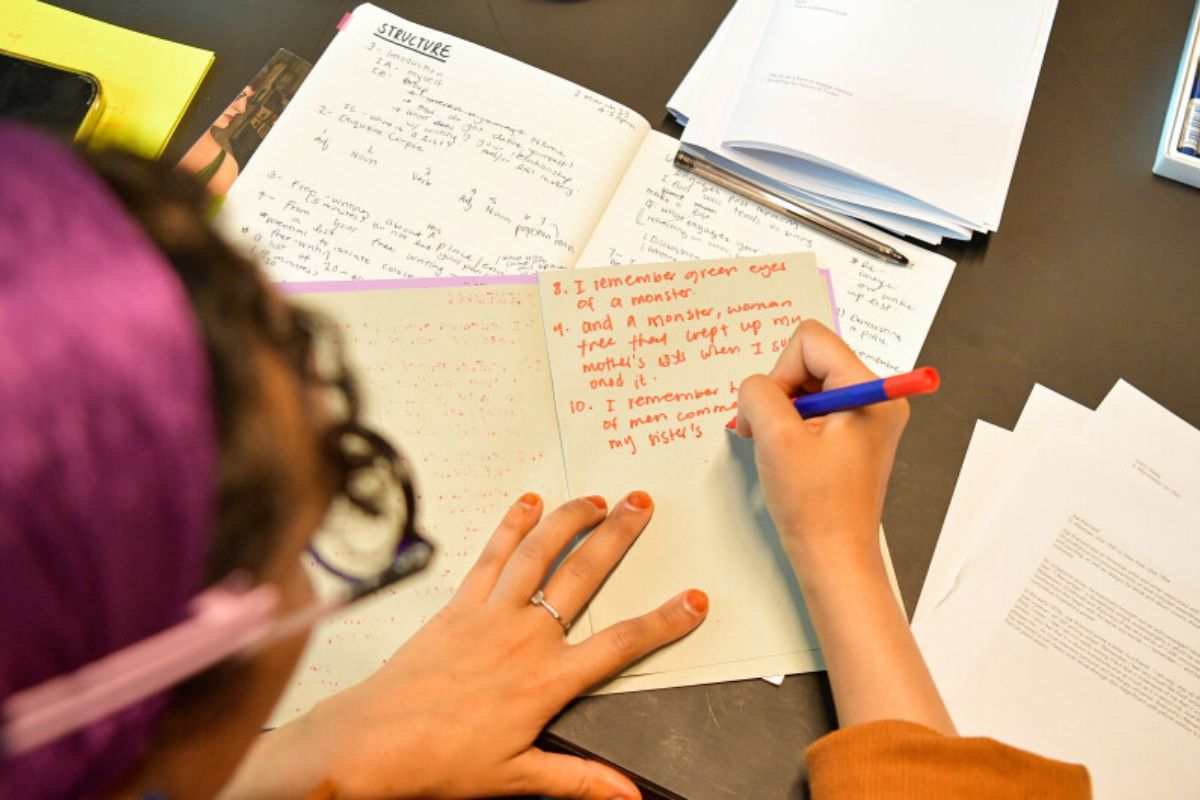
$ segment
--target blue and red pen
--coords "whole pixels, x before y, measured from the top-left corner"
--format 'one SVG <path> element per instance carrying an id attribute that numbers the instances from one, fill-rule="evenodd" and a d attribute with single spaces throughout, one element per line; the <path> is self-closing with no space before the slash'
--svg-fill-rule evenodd
<path id="1" fill-rule="evenodd" d="M 791 402 L 804 419 L 857 408 L 884 401 L 931 393 L 937 390 L 940 384 L 940 377 L 935 368 L 923 367 L 910 372 L 890 377 L 816 393 L 798 396 Z M 736 427 L 736 420 L 731 420 L 726 427 L 732 429 Z"/>

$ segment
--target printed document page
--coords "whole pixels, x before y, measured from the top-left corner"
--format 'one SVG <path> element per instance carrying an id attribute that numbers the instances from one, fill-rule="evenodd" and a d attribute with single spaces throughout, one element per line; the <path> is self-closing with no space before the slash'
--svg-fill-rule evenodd
<path id="1" fill-rule="evenodd" d="M 709 57 L 708 76 L 703 85 L 689 88 L 691 108 L 682 140 L 705 153 L 708 159 L 735 172 L 747 172 L 758 180 L 777 181 L 781 190 L 801 200 L 936 244 L 943 235 L 964 238 L 970 235 L 960 220 L 949 220 L 944 213 L 930 207 L 925 208 L 893 191 L 878 186 L 866 191 L 835 169 L 813 163 L 802 164 L 793 159 L 780 166 L 780 157 L 770 154 L 725 147 L 726 129 L 732 118 L 759 45 L 772 16 L 773 0 L 741 0 L 723 24 L 724 45 Z"/>
<path id="2" fill-rule="evenodd" d="M 1200 433 L 1123 382 L 1113 389 L 1120 400 L 1101 405 L 1075 434 L 1052 433 L 1036 451 L 1014 485 L 978 533 L 969 558 L 964 563 L 949 594 L 923 618 L 916 631 L 933 676 L 947 697 L 955 697 L 990 634 L 1034 572 L 1039 553 L 1050 544 L 1043 529 L 1012 521 L 1025 496 L 1043 486 L 1056 486 L 1073 467 L 1081 449 L 1094 458 L 1111 462 L 1126 470 L 1134 481 L 1154 487 L 1169 500 L 1195 514 L 1200 513 Z M 1147 547 L 1153 547 L 1153 538 L 1148 536 Z"/>
<path id="3" fill-rule="evenodd" d="M 1200 781 L 1200 586 L 1193 566 L 1200 562 L 1195 510 L 1123 466 L 1079 450 L 1051 480 L 1026 482 L 1005 513 L 1011 527 L 1029 528 L 1043 545 L 1033 556 L 1034 569 L 991 635 L 960 691 L 946 699 L 961 734 L 990 736 L 1049 757 L 1084 764 L 1090 772 L 1096 800 L 1149 797 L 1165 800 L 1194 798 Z"/>
<path id="4" fill-rule="evenodd" d="M 922 590 L 912 621 L 913 630 L 919 641 L 925 641 L 923 624 L 928 615 L 953 589 L 960 570 L 977 545 L 979 536 L 1033 458 L 1040 443 L 1054 431 L 1076 432 L 1093 416 L 1091 409 L 1036 383 L 1012 432 L 981 421 L 977 422 Z M 954 648 L 952 641 L 928 640 L 930 661 L 941 664 L 937 649 L 943 647 Z"/>
<path id="5" fill-rule="evenodd" d="M 1126 381 L 1120 380 L 1106 396 L 1082 429 L 1097 440 L 1113 442 L 1112 456 L 1132 466 L 1144 477 L 1174 496 L 1181 497 L 1186 493 L 1187 499 L 1200 509 L 1200 431 L 1166 409 Z"/>

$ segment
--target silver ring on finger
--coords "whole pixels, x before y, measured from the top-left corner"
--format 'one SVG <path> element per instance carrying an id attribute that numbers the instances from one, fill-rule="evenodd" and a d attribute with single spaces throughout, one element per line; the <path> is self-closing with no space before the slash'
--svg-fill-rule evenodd
<path id="1" fill-rule="evenodd" d="M 543 591 L 539 589 L 529 600 L 529 604 L 543 608 L 563 628 L 564 636 L 569 630 L 572 624 L 564 618 L 555 607 L 546 600 Z"/>

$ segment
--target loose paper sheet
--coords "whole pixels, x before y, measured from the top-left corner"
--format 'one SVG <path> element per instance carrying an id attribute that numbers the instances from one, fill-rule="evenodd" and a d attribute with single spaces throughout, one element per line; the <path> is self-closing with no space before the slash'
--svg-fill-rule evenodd
<path id="1" fill-rule="evenodd" d="M 678 91 L 688 122 L 683 139 L 725 165 L 788 186 L 799 198 L 932 243 L 944 236 L 969 239 L 971 230 L 990 230 L 998 223 L 1057 3 L 1053 0 L 1024 0 L 1018 3 L 927 3 L 919 7 L 862 7 L 839 0 L 820 3 L 741 0 L 703 56 L 707 79 L 698 88 L 690 74 Z M 950 103 L 955 109 L 953 125 L 929 126 L 926 111 Z M 883 143 L 876 134 L 881 117 L 895 130 Z"/>
<path id="2" fill-rule="evenodd" d="M 1077 431 L 1093 417 L 1092 409 L 1040 384 L 1035 383 L 1014 427 L 1014 434 L 1034 434 L 1043 433 L 1055 429 L 1071 432 Z"/>
<path id="3" fill-rule="evenodd" d="M 1200 782 L 1200 586 L 1193 566 L 1200 561 L 1195 510 L 1125 466 L 1077 449 L 1055 465 L 1056 471 L 1036 470 L 1003 512 L 1005 526 L 1031 532 L 1024 540 L 1044 543 L 1034 555 L 1035 569 L 1007 609 L 959 691 L 946 699 L 961 733 L 994 737 L 1047 756 L 1086 765 L 1098 800 L 1138 797 L 1192 799 Z"/>
<path id="4" fill-rule="evenodd" d="M 975 425 L 933 555 L 923 583 L 921 593 L 911 621 L 912 628 L 919 641 L 922 622 L 931 610 L 951 590 L 959 567 L 969 554 L 969 546 L 973 539 L 970 523 L 975 511 L 988 498 L 995 462 L 1003 456 L 1014 433 L 979 419 Z"/>
<path id="5" fill-rule="evenodd" d="M 926 640 L 924 625 L 930 611 L 951 592 L 962 566 L 977 546 L 981 533 L 1033 457 L 1039 444 L 1054 431 L 1075 432 L 1093 416 L 1091 409 L 1036 383 L 1012 432 L 978 421 L 966 455 L 912 621 L 913 629 L 919 640 L 927 643 L 930 662 L 942 664 L 937 649 L 954 645 L 935 637 Z"/>
<path id="6" fill-rule="evenodd" d="M 1116 385 L 1114 402 L 1103 403 L 1073 435 L 1059 430 L 1048 435 L 1021 468 L 998 467 L 1001 477 L 1008 475 L 1013 487 L 985 513 L 987 517 L 952 589 L 915 630 L 932 673 L 947 698 L 956 696 L 988 639 L 1035 570 L 1040 553 L 1050 544 L 1043 527 L 1012 523 L 1012 507 L 1024 504 L 1026 495 L 1061 484 L 1082 449 L 1094 458 L 1122 466 L 1136 483 L 1149 485 L 1177 504 L 1199 514 L 1200 504 L 1200 435 L 1156 403 L 1125 384 Z"/>
<path id="7" fill-rule="evenodd" d="M 887 3 L 865 6 L 842 0 L 777 3 L 725 132 L 725 141 L 750 147 L 774 145 L 779 152 L 805 155 L 919 199 L 974 224 L 993 228 L 998 221 L 1056 2 L 1049 0 L 962 3 L 952 0 L 926 2 L 917 8 Z M 890 135 L 881 143 L 877 129 L 881 119 L 888 120 Z M 941 109 L 940 124 L 930 124 L 929 109 Z M 900 57 L 864 58 L 863 53 L 890 53 Z"/>
<path id="8" fill-rule="evenodd" d="M 1110 456 L 1135 468 L 1138 473 L 1173 497 L 1184 499 L 1200 509 L 1200 431 L 1166 409 L 1127 382 L 1122 380 L 1117 383 L 1083 427 L 1085 433 L 1108 444 Z"/>
<path id="9" fill-rule="evenodd" d="M 714 161 L 735 171 L 745 168 L 755 172 L 759 178 L 769 175 L 774 163 L 759 155 L 725 146 L 726 130 L 735 112 L 741 93 L 777 6 L 772 0 L 741 0 L 725 22 L 724 44 L 710 55 L 709 75 L 702 85 L 691 90 L 688 100 L 691 106 L 682 140 L 711 155 Z M 862 193 L 851 192 L 845 176 L 828 169 L 822 171 L 813 168 L 802 178 L 791 169 L 784 188 L 803 200 L 936 244 L 942 235 L 967 236 L 966 229 L 958 226 L 951 230 L 948 226 L 893 213 L 899 207 L 893 204 L 884 209 L 855 204 L 865 199 Z"/>

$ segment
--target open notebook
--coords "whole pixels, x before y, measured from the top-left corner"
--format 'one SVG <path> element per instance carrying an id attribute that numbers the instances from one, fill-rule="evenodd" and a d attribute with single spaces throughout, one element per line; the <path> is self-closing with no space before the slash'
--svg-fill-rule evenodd
<path id="1" fill-rule="evenodd" d="M 368 675 L 447 601 L 509 504 L 524 491 L 539 491 L 549 508 L 578 494 L 600 494 L 614 504 L 633 488 L 646 489 L 656 500 L 655 518 L 570 632 L 575 639 L 652 608 L 685 588 L 703 588 L 711 598 L 710 618 L 686 639 L 637 663 L 601 691 L 623 691 L 809 671 L 823 666 L 803 601 L 758 490 L 752 445 L 723 429 L 733 413 L 737 384 L 748 374 L 769 369 L 800 318 L 835 324 L 827 280 L 815 267 L 811 253 L 764 258 L 570 270 L 469 287 L 430 279 L 398 289 L 301 293 L 293 299 L 338 318 L 352 359 L 360 366 L 369 419 L 401 444 L 415 470 L 422 527 L 439 545 L 438 557 L 427 571 L 318 628 L 293 686 L 275 714 L 277 723 L 304 711 L 318 699 Z"/>
<path id="2" fill-rule="evenodd" d="M 479 46 L 415 24 L 370 5 L 362 5 L 335 38 L 230 192 L 218 220 L 230 235 L 258 255 L 276 280 L 292 282 L 421 277 L 527 274 L 546 269 L 812 251 L 832 276 L 844 337 L 878 373 L 911 370 L 950 277 L 953 262 L 898 240 L 888 240 L 912 261 L 908 268 L 874 261 L 841 244 L 672 167 L 678 141 L 656 132 L 636 113 L 589 90 Z"/>

